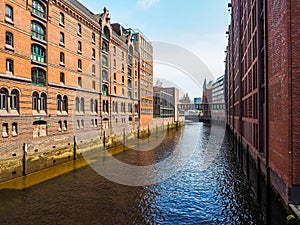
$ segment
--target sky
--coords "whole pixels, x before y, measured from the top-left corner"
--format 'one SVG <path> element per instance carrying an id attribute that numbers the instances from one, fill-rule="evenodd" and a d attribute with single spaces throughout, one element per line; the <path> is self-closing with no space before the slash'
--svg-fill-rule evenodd
<path id="1" fill-rule="evenodd" d="M 202 87 L 204 79 L 212 80 L 224 74 L 225 66 L 224 62 L 225 58 L 225 51 L 227 43 L 226 32 L 228 28 L 230 17 L 227 6 L 229 1 L 216 0 L 132 0 L 78 0 L 94 13 L 102 13 L 105 6 L 108 9 L 111 17 L 111 23 L 120 23 L 123 27 L 128 28 L 139 29 L 153 43 L 154 49 L 154 79 L 162 82 L 164 86 L 176 86 L 181 90 L 181 94 L 188 92 L 191 98 L 202 96 Z M 160 57 L 160 55 L 166 53 L 157 48 L 163 45 L 168 47 L 162 49 L 176 55 L 176 59 L 170 62 L 167 57 Z M 183 51 L 187 51 L 191 54 L 184 54 L 184 60 L 181 54 Z M 182 61 L 186 63 L 175 63 Z"/>

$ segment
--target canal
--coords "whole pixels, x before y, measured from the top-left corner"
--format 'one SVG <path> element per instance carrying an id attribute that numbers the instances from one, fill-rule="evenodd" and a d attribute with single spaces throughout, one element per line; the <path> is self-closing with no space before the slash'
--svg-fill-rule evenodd
<path id="1" fill-rule="evenodd" d="M 231 146 L 221 127 L 214 127 L 218 135 L 212 133 L 213 127 L 200 123 L 188 123 L 179 131 L 169 133 L 152 151 L 140 151 L 130 150 L 111 157 L 124 164 L 129 164 L 137 168 L 157 164 L 170 164 L 174 166 L 159 166 L 147 173 L 137 174 L 136 179 L 140 181 L 131 185 L 125 182 L 132 179 L 136 174 L 126 174 L 122 168 L 115 168 L 109 171 L 122 175 L 111 180 L 108 173 L 99 172 L 98 164 L 104 165 L 109 159 L 103 158 L 93 162 L 91 166 L 87 166 L 23 190 L 0 190 L 0 224 L 85 224 L 116 225 L 168 224 L 172 225 L 195 224 L 262 224 L 259 208 L 256 204 L 247 181 L 236 161 L 231 151 Z M 139 182 L 147 184 L 144 186 L 138 186 Z M 120 179 L 120 182 L 113 182 L 114 179 Z M 177 166 L 174 160 L 178 160 Z"/>

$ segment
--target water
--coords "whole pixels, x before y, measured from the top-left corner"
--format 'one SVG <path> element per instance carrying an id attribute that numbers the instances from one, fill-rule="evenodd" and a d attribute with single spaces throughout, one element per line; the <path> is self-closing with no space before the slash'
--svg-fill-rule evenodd
<path id="1" fill-rule="evenodd" d="M 151 151 L 140 152 L 131 150 L 114 156 L 119 160 L 134 165 L 149 165 L 163 161 L 176 153 L 179 161 L 175 175 L 158 183 L 142 186 L 131 186 L 115 183 L 101 176 L 88 166 L 79 169 L 21 191 L 15 190 L 0 190 L 0 224 L 98 224 L 102 225 L 157 224 L 183 225 L 190 224 L 262 224 L 258 206 L 252 198 L 249 185 L 245 177 L 236 163 L 226 136 L 222 142 L 223 147 L 219 148 L 218 140 L 211 140 L 212 128 L 199 123 L 185 125 L 181 132 L 171 133 L 166 137 L 164 142 L 155 149 Z M 156 172 L 158 178 L 170 173 L 162 167 Z M 190 137 L 198 143 L 194 145 L 189 139 Z M 177 154 L 176 149 L 185 149 Z M 205 146 L 211 147 L 206 150 Z"/>

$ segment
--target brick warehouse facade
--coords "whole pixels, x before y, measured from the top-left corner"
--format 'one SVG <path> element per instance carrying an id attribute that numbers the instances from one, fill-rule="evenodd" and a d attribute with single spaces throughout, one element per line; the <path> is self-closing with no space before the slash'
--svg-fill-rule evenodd
<path id="1" fill-rule="evenodd" d="M 66 0 L 62 1 L 54 0 L 20 0 L 12 1 L 4 0 L 0 5 L 0 118 L 2 134 L 0 138 L 1 154 L 1 181 L 17 177 L 22 175 L 22 160 L 25 152 L 32 162 L 33 166 L 28 169 L 27 173 L 33 172 L 46 167 L 52 166 L 60 160 L 58 155 L 63 155 L 67 160 L 72 158 L 74 142 L 78 138 L 82 144 L 92 142 L 106 134 L 114 137 L 119 132 L 136 130 L 140 123 L 140 75 L 141 65 L 140 61 L 141 49 L 135 36 L 139 33 L 131 29 L 126 29 L 119 24 L 111 24 L 108 10 L 104 9 L 103 14 L 94 14 L 76 0 Z M 148 83 L 153 82 L 153 73 L 149 73 Z M 152 45 L 148 42 L 149 47 L 152 54 Z"/>
<path id="2" fill-rule="evenodd" d="M 226 87 L 226 111 L 228 127 L 232 132 L 234 137 L 234 148 L 237 152 L 239 158 L 257 196 L 259 202 L 268 214 L 268 195 L 266 187 L 271 186 L 281 197 L 286 204 L 300 204 L 300 159 L 299 118 L 300 110 L 299 105 L 300 101 L 299 97 L 300 37 L 300 2 L 295 0 L 284 1 L 268 0 L 238 1 L 234 0 L 228 5 L 231 9 L 231 23 L 227 32 L 229 39 L 227 50 L 225 83 Z"/>

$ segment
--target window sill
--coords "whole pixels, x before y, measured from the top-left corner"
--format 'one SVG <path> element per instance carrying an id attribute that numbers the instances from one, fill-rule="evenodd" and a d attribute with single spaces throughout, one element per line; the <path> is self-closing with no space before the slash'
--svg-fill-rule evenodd
<path id="1" fill-rule="evenodd" d="M 82 34 L 78 32 L 77 35 L 81 37 L 82 37 Z"/>
<path id="2" fill-rule="evenodd" d="M 10 23 L 8 24 L 14 25 L 14 23 L 12 19 L 8 17 L 5 17 L 5 22 Z"/>
<path id="3" fill-rule="evenodd" d="M 39 42 L 46 45 L 49 43 L 45 40 L 40 39 L 34 36 L 31 36 L 32 40 Z"/>
<path id="4" fill-rule="evenodd" d="M 78 50 L 77 53 L 81 55 L 82 55 L 82 51 Z"/>
<path id="5" fill-rule="evenodd" d="M 58 44 L 62 47 L 65 47 L 65 44 L 62 42 L 61 42 Z"/>
<path id="6" fill-rule="evenodd" d="M 5 49 L 12 51 L 14 51 L 14 47 L 10 45 L 6 44 L 5 47 Z"/>
<path id="7" fill-rule="evenodd" d="M 65 24 L 61 22 L 58 24 L 63 27 L 65 27 Z"/>
<path id="8" fill-rule="evenodd" d="M 47 22 L 47 19 L 37 14 L 36 14 L 32 11 L 31 10 L 31 15 L 35 17 L 39 20 L 44 21 L 42 22 Z"/>
<path id="9" fill-rule="evenodd" d="M 12 73 L 14 72 L 9 71 L 6 71 L 6 75 L 11 76 L 15 75 Z"/>
<path id="10" fill-rule="evenodd" d="M 60 66 L 65 67 L 65 64 L 62 62 L 60 62 Z"/>
<path id="11" fill-rule="evenodd" d="M 77 71 L 82 72 L 82 69 L 80 68 L 77 69 L 79 70 Z"/>
<path id="12" fill-rule="evenodd" d="M 31 60 L 31 63 L 40 65 L 46 67 L 47 65 L 47 63 L 42 62 L 34 60 Z"/>
<path id="13" fill-rule="evenodd" d="M 8 138 L 8 134 L 6 133 L 4 134 L 3 132 L 2 137 L 4 138 Z"/>
<path id="14" fill-rule="evenodd" d="M 92 60 L 95 60 L 95 57 L 92 57 Z"/>

